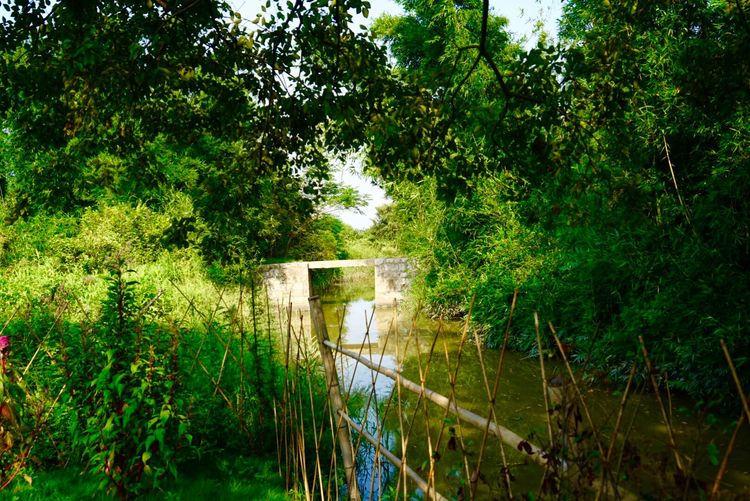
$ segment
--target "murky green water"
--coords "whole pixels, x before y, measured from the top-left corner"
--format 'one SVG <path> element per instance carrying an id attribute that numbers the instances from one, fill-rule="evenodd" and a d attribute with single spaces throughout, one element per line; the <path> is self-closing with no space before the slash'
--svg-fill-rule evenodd
<path id="1" fill-rule="evenodd" d="M 392 381 L 344 357 L 337 357 L 343 387 L 361 390 L 352 394 L 349 407 L 353 415 L 366 416 L 367 428 L 374 436 L 378 433 L 379 423 L 384 423 L 382 442 L 400 458 L 405 446 L 408 465 L 426 479 L 430 474 L 430 450 L 436 458 L 434 476 L 438 491 L 450 498 L 468 492 L 467 480 L 482 460 L 477 485 L 477 500 L 505 497 L 502 453 L 512 475 L 511 489 L 515 495 L 539 491 L 542 467 L 528 461 L 525 455 L 507 446 L 501 447 L 495 436 L 489 435 L 483 448 L 484 430 L 465 425 L 434 404 L 425 405 L 417 396 L 403 389 L 399 392 Z M 390 309 L 374 309 L 372 287 L 365 281 L 358 280 L 348 285 L 333 288 L 323 295 L 324 312 L 332 339 L 339 339 L 344 347 L 357 351 L 384 367 L 400 370 L 403 377 L 419 383 L 421 374 L 425 376 L 426 387 L 446 396 L 451 395 L 450 375 L 456 372 L 455 397 L 459 405 L 482 416 L 491 415 L 487 387 L 493 388 L 500 354 L 498 350 L 482 349 L 484 372 L 476 344 L 471 337 L 459 351 L 462 325 L 454 323 L 443 324 L 423 318 L 413 321 L 410 315 Z M 653 394 L 639 385 L 629 400 L 623 416 L 619 444 L 613 457 L 619 463 L 621 480 L 632 491 L 658 497 L 674 490 L 673 459 L 660 409 Z M 539 360 L 506 351 L 495 407 L 497 422 L 544 449 L 550 446 Z M 677 448 L 692 465 L 698 479 L 711 485 L 718 469 L 710 461 L 709 444 L 713 442 L 720 452 L 714 455 L 720 462 L 731 434 L 731 422 L 717 421 L 709 428 L 704 420 L 680 409 L 692 409 L 692 403 L 673 395 L 671 409 Z M 621 394 L 595 382 L 583 388 L 585 401 L 606 449 L 618 412 Z M 750 426 L 740 432 L 722 486 L 737 493 L 750 486 Z M 396 476 L 395 468 L 377 465 L 372 448 L 361 446 L 359 461 L 359 478 L 366 499 L 370 494 L 375 498 Z M 555 359 L 545 363 L 548 377 L 566 372 L 564 366 Z M 579 447 L 591 456 L 599 455 L 591 435 Z M 579 429 L 590 429 L 584 416 Z M 627 431 L 626 447 L 620 446 Z M 399 432 L 411 428 L 407 437 Z"/>

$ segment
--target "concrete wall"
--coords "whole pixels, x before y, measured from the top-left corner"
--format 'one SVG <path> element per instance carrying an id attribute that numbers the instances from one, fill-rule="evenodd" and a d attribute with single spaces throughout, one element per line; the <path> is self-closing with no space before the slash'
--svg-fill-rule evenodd
<path id="1" fill-rule="evenodd" d="M 306 262 L 302 262 L 266 265 L 261 268 L 261 273 L 268 291 L 269 301 L 273 310 L 280 305 L 283 309 L 291 302 L 294 311 L 300 309 L 309 310 L 308 299 L 310 292 L 310 273 Z"/>
<path id="2" fill-rule="evenodd" d="M 371 266 L 375 268 L 375 304 L 382 306 L 393 306 L 394 300 L 398 302 L 403 301 L 406 292 L 411 282 L 412 263 L 408 258 L 375 258 L 377 259 L 299 262 L 266 265 L 260 268 L 268 290 L 269 300 L 274 307 L 278 305 L 287 306 L 291 300 L 293 310 L 308 310 L 308 299 L 311 293 L 310 278 L 310 270 L 332 268 L 358 267 Z"/>

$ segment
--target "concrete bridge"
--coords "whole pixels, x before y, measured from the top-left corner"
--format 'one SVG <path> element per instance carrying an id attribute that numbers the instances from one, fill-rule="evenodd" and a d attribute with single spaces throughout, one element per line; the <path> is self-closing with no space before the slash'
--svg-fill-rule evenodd
<path id="1" fill-rule="evenodd" d="M 394 301 L 399 302 L 403 300 L 411 281 L 412 262 L 407 258 L 374 258 L 372 259 L 316 261 L 283 263 L 261 266 L 261 272 L 267 286 L 269 298 L 272 304 L 286 305 L 291 301 L 294 310 L 301 309 L 308 309 L 308 299 L 312 293 L 311 280 L 311 275 L 314 270 L 319 269 L 358 267 L 374 267 L 375 301 L 376 305 L 383 306 L 392 306 Z"/>

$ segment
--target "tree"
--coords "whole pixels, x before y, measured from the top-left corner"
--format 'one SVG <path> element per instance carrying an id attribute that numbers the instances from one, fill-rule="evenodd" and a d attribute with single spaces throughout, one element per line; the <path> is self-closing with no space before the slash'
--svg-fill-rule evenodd
<path id="1" fill-rule="evenodd" d="M 726 338 L 735 353 L 747 353 L 745 305 L 750 297 L 748 229 L 750 222 L 748 156 L 741 154 L 747 138 L 750 66 L 744 53 L 750 33 L 741 2 L 614 2 L 607 4 L 574 0 L 567 5 L 561 31 L 567 43 L 566 77 L 571 95 L 571 114 L 590 139 L 578 138 L 580 154 L 554 192 L 561 202 L 561 222 L 572 229 L 560 233 L 562 244 L 587 254 L 576 273 L 594 283 L 592 317 L 604 334 L 596 348 L 603 356 L 607 345 L 637 353 L 636 335 L 643 334 L 674 384 L 706 399 L 728 394 L 729 379 L 723 358 L 717 348 L 718 338 Z M 578 197 L 562 194 L 577 186 Z"/>
<path id="2" fill-rule="evenodd" d="M 502 306 L 514 287 L 522 290 L 521 308 L 538 310 L 560 328 L 565 342 L 577 347 L 579 357 L 621 378 L 638 352 L 637 335 L 644 335 L 652 353 L 674 386 L 691 392 L 703 402 L 729 394 L 731 382 L 716 342 L 726 338 L 735 353 L 748 352 L 746 304 L 749 299 L 749 182 L 746 150 L 749 66 L 744 53 L 750 33 L 742 5 L 735 2 L 591 2 L 583 0 L 566 3 L 560 45 L 488 53 L 492 15 L 486 2 L 406 2 L 406 17 L 382 19 L 375 29 L 389 43 L 397 65 L 394 73 L 402 87 L 371 127 L 373 168 L 390 181 L 421 180 L 433 176 L 447 204 L 429 260 L 427 297 L 444 309 L 463 305 L 477 291 L 474 318 L 487 323 L 490 343 L 502 332 Z M 513 343 L 522 349 L 535 345 L 529 316 L 517 320 Z M 463 39 L 446 28 L 449 19 L 468 29 Z M 392 218 L 408 226 L 397 204 Z"/>
<path id="3" fill-rule="evenodd" d="M 140 200 L 156 208 L 167 207 L 177 194 L 188 194 L 190 210 L 175 219 L 173 235 L 184 235 L 186 227 L 204 228 L 202 244 L 209 259 L 276 255 L 287 247 L 285 236 L 294 231 L 294 226 L 314 212 L 329 178 L 329 152 L 349 149 L 340 137 L 362 102 L 359 73 L 382 62 L 381 52 L 364 36 L 350 30 L 351 9 L 365 9 L 363 2 L 352 1 L 330 6 L 325 2 L 298 2 L 258 19 L 257 30 L 249 31 L 225 2 L 210 0 L 194 2 L 142 2 L 129 0 L 62 2 L 19 0 L 6 7 L 0 46 L 2 56 L 0 108 L 8 140 L 3 152 L 10 189 L 14 194 L 14 218 L 40 212 L 73 211 L 106 200 Z"/>
<path id="4" fill-rule="evenodd" d="M 373 117 L 370 129 L 370 163 L 373 170 L 387 179 L 404 179 L 417 180 L 426 175 L 435 175 L 442 194 L 449 198 L 458 191 L 470 188 L 474 177 L 507 169 L 537 170 L 539 160 L 533 151 L 544 138 L 543 125 L 559 120 L 559 93 L 555 78 L 561 68 L 555 50 L 542 45 L 525 55 L 506 32 L 507 20 L 492 13 L 487 2 L 472 0 L 464 2 L 403 1 L 406 17 L 381 17 L 373 26 L 374 33 L 387 44 L 396 63 L 394 75 L 401 84 L 394 86 L 389 99 Z"/>

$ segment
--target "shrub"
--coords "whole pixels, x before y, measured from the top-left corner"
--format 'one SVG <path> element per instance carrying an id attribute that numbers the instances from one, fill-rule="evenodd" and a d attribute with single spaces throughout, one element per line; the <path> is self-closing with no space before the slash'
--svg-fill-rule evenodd
<path id="1" fill-rule="evenodd" d="M 176 333 L 164 333 L 163 328 L 148 320 L 144 311 L 136 309 L 131 282 L 126 280 L 122 267 L 117 267 L 111 278 L 101 320 L 91 332 L 67 341 L 64 369 L 69 382 L 70 404 L 80 417 L 72 423 L 72 444 L 79 449 L 88 468 L 105 476 L 101 486 L 107 485 L 122 498 L 137 495 L 160 485 L 167 473 L 176 474 L 176 456 L 179 449 L 190 444 L 189 422 L 179 396 L 179 370 Z"/>

